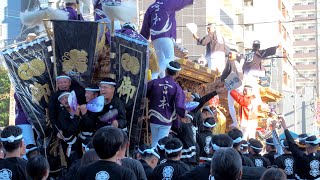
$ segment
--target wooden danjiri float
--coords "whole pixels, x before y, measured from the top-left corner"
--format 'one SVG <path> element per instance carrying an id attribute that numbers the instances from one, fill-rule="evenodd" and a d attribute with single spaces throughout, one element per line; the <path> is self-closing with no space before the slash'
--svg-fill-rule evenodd
<path id="1" fill-rule="evenodd" d="M 182 87 L 182 88 L 190 91 L 195 92 L 202 96 L 211 92 L 212 92 L 211 85 L 215 84 L 217 79 L 220 75 L 219 71 L 214 71 L 206 67 L 204 67 L 187 59 L 179 59 L 175 61 L 178 61 L 182 66 L 182 70 L 177 80 Z M 261 85 L 260 90 L 260 94 L 261 98 L 264 103 L 271 103 L 278 102 L 282 97 L 281 93 L 271 88 L 267 87 L 262 87 Z M 219 95 L 219 103 L 218 107 L 221 112 L 225 115 L 226 119 L 226 133 L 229 129 L 229 125 L 232 125 L 232 120 L 228 108 L 227 96 L 227 92 L 226 92 Z M 258 134 L 259 138 L 264 138 L 264 133 L 268 128 L 266 119 L 268 116 L 268 112 L 260 112 L 259 117 Z M 235 104 L 237 110 L 238 106 L 239 105 Z M 238 110 L 237 115 L 238 117 Z"/>

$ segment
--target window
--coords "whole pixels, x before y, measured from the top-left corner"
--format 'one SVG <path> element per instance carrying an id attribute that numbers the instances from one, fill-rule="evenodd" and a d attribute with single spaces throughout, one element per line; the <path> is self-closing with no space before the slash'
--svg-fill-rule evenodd
<path id="1" fill-rule="evenodd" d="M 317 51 L 314 49 L 310 50 L 309 49 L 309 53 L 315 53 Z"/>
<path id="2" fill-rule="evenodd" d="M 253 0 L 244 0 L 244 5 L 247 6 L 253 6 Z"/>
<path id="3" fill-rule="evenodd" d="M 0 25 L 0 38 L 2 35 L 2 25 Z"/>
<path id="4" fill-rule="evenodd" d="M 243 25 L 245 26 L 245 30 L 248 31 L 254 31 L 254 24 L 245 24 L 247 25 Z"/>

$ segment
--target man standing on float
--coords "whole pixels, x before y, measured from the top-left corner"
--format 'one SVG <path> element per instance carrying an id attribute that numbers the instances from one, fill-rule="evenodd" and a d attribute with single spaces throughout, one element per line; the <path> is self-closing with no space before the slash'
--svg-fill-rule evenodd
<path id="1" fill-rule="evenodd" d="M 152 4 L 150 5 L 145 14 L 143 23 L 142 28 L 140 34 L 147 39 L 151 36 L 152 43 L 156 52 L 157 58 L 158 58 L 160 71 L 158 72 L 152 72 L 152 79 L 157 79 L 159 75 L 161 78 L 165 77 L 165 72 L 166 66 L 169 62 L 174 60 L 174 42 L 176 38 L 176 24 L 175 13 L 180 10 L 189 5 L 193 4 L 193 0 L 169 0 L 171 1 L 163 0 L 157 0 Z"/>

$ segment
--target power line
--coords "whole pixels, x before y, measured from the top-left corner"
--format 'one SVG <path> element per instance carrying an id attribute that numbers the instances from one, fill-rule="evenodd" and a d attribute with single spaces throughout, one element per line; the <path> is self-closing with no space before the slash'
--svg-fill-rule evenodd
<path id="1" fill-rule="evenodd" d="M 314 21 L 319 20 L 320 18 L 310 18 L 308 19 L 300 19 L 285 21 L 265 21 L 250 23 L 245 23 L 241 24 L 229 23 L 217 24 L 214 26 L 234 25 L 238 25 L 242 26 L 249 25 L 264 24 L 275 23 L 290 23 L 297 22 Z M 196 25 L 199 27 L 205 27 L 208 25 Z M 186 25 L 181 25 L 183 26 L 176 26 L 179 27 L 186 27 Z"/>

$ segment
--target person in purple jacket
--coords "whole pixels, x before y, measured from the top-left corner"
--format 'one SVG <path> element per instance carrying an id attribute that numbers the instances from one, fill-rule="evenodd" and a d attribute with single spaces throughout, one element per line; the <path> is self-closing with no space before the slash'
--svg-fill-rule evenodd
<path id="1" fill-rule="evenodd" d="M 23 110 L 22 106 L 18 97 L 16 93 L 14 93 L 14 98 L 16 103 L 15 110 L 15 125 L 21 128 L 22 129 L 23 139 L 24 137 L 24 142 L 26 146 L 30 144 L 35 144 L 34 133 L 32 127 L 33 126 L 29 123 L 28 118 Z"/>
<path id="2" fill-rule="evenodd" d="M 78 0 L 64 0 L 65 4 L 65 6 L 66 6 L 64 10 L 68 12 L 69 14 L 68 20 L 79 20 L 83 21 L 84 20 L 81 14 L 78 14 L 76 10 L 77 8 Z"/>
<path id="3" fill-rule="evenodd" d="M 166 76 L 163 78 L 153 80 L 148 83 L 147 88 L 147 96 L 150 100 L 149 105 L 149 111 L 148 115 L 150 120 L 150 125 L 152 136 L 152 147 L 156 146 L 158 141 L 162 138 L 168 136 L 172 124 L 175 119 L 177 122 L 177 116 L 184 117 L 186 113 L 185 106 L 185 95 L 182 89 L 175 81 L 179 74 L 181 67 L 179 63 L 173 61 L 168 64 L 166 70 Z"/>
<path id="4" fill-rule="evenodd" d="M 142 28 L 140 34 L 148 40 L 151 34 L 151 39 L 158 58 L 160 68 L 160 72 L 152 72 L 152 79 L 156 79 L 160 75 L 161 79 L 165 76 L 165 72 L 166 66 L 169 62 L 174 60 L 174 41 L 176 38 L 176 21 L 175 17 L 176 11 L 178 11 L 189 5 L 193 4 L 193 0 L 157 0 L 152 4 L 150 5 L 145 14 L 143 23 Z"/>

